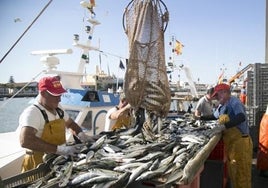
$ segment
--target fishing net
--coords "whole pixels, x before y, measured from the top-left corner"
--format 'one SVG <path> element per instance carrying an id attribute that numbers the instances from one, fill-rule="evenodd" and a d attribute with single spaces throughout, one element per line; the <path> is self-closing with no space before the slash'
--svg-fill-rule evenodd
<path id="1" fill-rule="evenodd" d="M 164 46 L 164 32 L 166 28 L 168 20 L 168 12 L 162 1 L 158 0 L 133 0 L 128 5 L 125 11 L 123 23 L 129 42 L 129 59 L 125 76 L 124 89 L 126 96 L 126 98 L 131 105 L 136 108 L 143 108 L 161 117 L 166 116 L 169 110 L 171 97 L 170 94 L 170 90 L 166 72 Z"/>

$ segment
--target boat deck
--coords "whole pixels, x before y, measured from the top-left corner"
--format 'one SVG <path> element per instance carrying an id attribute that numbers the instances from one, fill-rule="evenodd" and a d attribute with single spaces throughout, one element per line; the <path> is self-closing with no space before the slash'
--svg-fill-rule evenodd
<path id="1" fill-rule="evenodd" d="M 204 171 L 203 169 L 203 171 L 200 176 L 201 176 L 200 181 L 200 188 L 222 188 L 220 187 L 227 188 L 232 188 L 232 187 L 226 176 L 222 170 L 224 167 L 223 168 L 223 163 L 220 161 L 214 160 L 210 160 L 205 163 Z M 268 184 L 268 177 L 263 177 L 259 176 L 259 173 L 256 167 L 256 159 L 255 157 L 252 161 L 252 188 L 267 188 Z M 224 177 L 226 178 L 221 178 Z"/>
<path id="2" fill-rule="evenodd" d="M 252 188 L 264 188 L 268 187 L 268 177 L 263 177 L 259 176 L 259 173 L 256 167 L 256 159 L 253 159 L 252 170 Z"/>

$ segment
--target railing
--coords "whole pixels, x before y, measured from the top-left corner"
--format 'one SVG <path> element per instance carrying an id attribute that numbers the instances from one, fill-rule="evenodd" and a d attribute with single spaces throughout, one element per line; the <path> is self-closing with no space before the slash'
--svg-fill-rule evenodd
<path id="1" fill-rule="evenodd" d="M 15 97 L 35 97 L 39 94 L 38 93 L 37 91 L 33 92 L 29 92 L 25 91 L 27 92 L 21 92 L 14 96 Z M 0 98 L 6 98 L 4 97 L 8 98 L 12 97 L 14 94 L 15 93 L 1 92 L 0 94 Z"/>

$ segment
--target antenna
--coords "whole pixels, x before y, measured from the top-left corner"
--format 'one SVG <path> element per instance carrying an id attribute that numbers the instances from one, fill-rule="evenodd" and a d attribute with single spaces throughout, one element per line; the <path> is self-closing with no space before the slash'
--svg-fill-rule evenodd
<path id="1" fill-rule="evenodd" d="M 48 50 L 32 51 L 31 54 L 34 55 L 47 55 L 51 56 L 61 54 L 71 54 L 73 52 L 72 49 L 58 49 L 56 50 Z"/>
<path id="2" fill-rule="evenodd" d="M 40 61 L 45 65 L 48 71 L 52 70 L 57 68 L 57 66 L 55 66 L 59 64 L 59 60 L 56 56 L 55 58 L 54 55 L 63 54 L 71 54 L 73 52 L 72 49 L 59 49 L 55 50 L 49 50 L 33 51 L 30 53 L 33 55 L 41 55 Z"/>

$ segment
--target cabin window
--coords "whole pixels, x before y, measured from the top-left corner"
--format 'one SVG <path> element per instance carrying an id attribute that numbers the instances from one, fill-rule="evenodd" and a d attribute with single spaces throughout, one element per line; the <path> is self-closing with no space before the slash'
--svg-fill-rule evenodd
<path id="1" fill-rule="evenodd" d="M 99 100 L 98 93 L 95 91 L 87 91 L 83 98 L 82 97 L 82 101 L 95 102 L 99 102 Z"/>

